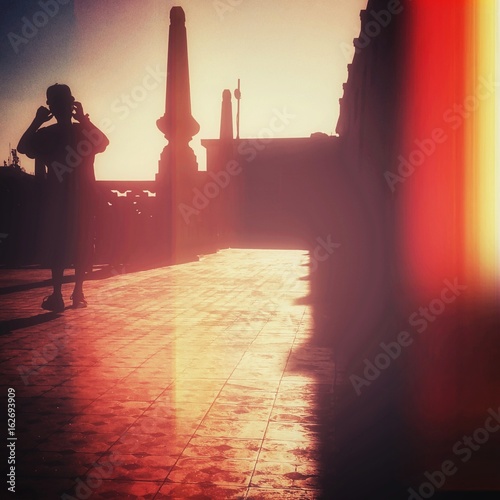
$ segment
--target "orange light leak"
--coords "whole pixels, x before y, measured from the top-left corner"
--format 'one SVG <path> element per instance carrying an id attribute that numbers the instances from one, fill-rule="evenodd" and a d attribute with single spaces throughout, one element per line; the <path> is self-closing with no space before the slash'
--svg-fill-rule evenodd
<path id="1" fill-rule="evenodd" d="M 495 84 L 498 80 L 498 65 L 495 56 L 497 41 L 499 6 L 495 0 L 474 2 L 473 16 L 469 28 L 472 32 L 471 37 L 475 44 L 475 51 L 469 53 L 471 73 L 469 79 L 472 86 L 472 92 L 477 91 L 474 85 L 478 79 L 483 78 L 492 83 L 486 97 L 472 117 L 466 133 L 467 158 L 465 176 L 467 189 L 465 194 L 466 216 L 465 225 L 466 229 L 467 275 L 479 285 L 487 295 L 495 291 L 499 268 L 499 210 L 498 201 L 499 173 L 496 118 L 496 110 L 498 105 Z"/>
<path id="2" fill-rule="evenodd" d="M 406 90 L 405 129 L 403 156 L 411 164 L 404 179 L 397 187 L 401 211 L 400 230 L 406 276 L 415 309 L 429 305 L 440 296 L 445 278 L 468 288 L 420 333 L 408 363 L 408 373 L 413 385 L 410 398 L 412 412 L 408 417 L 416 430 L 416 447 L 423 461 L 423 471 L 444 459 L 435 450 L 450 449 L 459 436 L 471 431 L 471 422 L 483 420 L 485 410 L 498 392 L 498 381 L 487 373 L 499 364 L 487 346 L 490 340 L 497 337 L 498 306 L 492 307 L 498 299 L 499 243 L 499 210 L 498 201 L 499 157 L 495 139 L 498 130 L 495 112 L 498 108 L 495 82 L 499 81 L 496 57 L 499 8 L 496 0 L 475 1 L 471 0 L 414 0 L 411 4 Z M 471 469 L 463 484 L 448 479 L 446 487 L 486 487 L 479 470 Z"/>
<path id="3" fill-rule="evenodd" d="M 418 0 L 410 6 L 412 14 L 410 57 L 407 75 L 407 106 L 405 121 L 404 157 L 414 169 L 398 187 L 404 194 L 400 199 L 404 200 L 402 230 L 407 273 L 417 299 L 423 299 L 441 288 L 443 278 L 460 277 L 471 287 L 476 298 L 495 295 L 499 265 L 498 152 L 495 145 L 496 126 L 495 119 L 496 98 L 495 49 L 497 43 L 495 35 L 499 9 L 495 1 L 450 0 L 446 1 Z"/>

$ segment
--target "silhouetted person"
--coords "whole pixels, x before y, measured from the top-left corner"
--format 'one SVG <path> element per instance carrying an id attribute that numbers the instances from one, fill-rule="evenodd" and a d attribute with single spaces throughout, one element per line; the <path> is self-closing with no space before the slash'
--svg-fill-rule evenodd
<path id="1" fill-rule="evenodd" d="M 52 269 L 53 293 L 42 301 L 41 308 L 59 313 L 65 309 L 61 291 L 64 269 L 73 264 L 75 269 L 75 286 L 71 298 L 74 307 L 83 307 L 87 305 L 83 291 L 83 283 L 86 271 L 91 270 L 93 253 L 95 192 L 94 158 L 96 154 L 104 151 L 109 143 L 107 138 L 90 120 L 84 113 L 81 103 L 75 101 L 68 85 L 54 84 L 47 89 L 47 108 L 42 106 L 37 110 L 35 118 L 20 140 L 18 147 L 18 151 L 43 163 L 46 168 L 43 185 L 41 224 L 39 247 L 41 263 Z M 40 128 L 43 123 L 49 121 L 52 117 L 56 117 L 57 123 L 47 127 Z"/>

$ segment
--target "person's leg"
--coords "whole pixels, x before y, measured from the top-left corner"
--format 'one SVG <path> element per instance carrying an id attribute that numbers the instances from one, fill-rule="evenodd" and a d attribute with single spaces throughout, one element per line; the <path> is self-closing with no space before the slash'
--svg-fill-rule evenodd
<path id="1" fill-rule="evenodd" d="M 58 267 L 52 267 L 52 273 L 53 293 L 49 296 L 44 299 L 41 305 L 42 308 L 49 311 L 57 312 L 61 312 L 65 310 L 64 302 L 62 296 L 62 285 L 64 272 L 64 268 Z"/>
<path id="2" fill-rule="evenodd" d="M 59 267 L 55 267 L 57 268 L 52 268 L 52 276 L 53 288 L 53 292 L 55 296 L 61 296 L 62 294 L 62 286 L 64 271 L 64 269 Z"/>
<path id="3" fill-rule="evenodd" d="M 85 272 L 83 268 L 79 266 L 78 266 L 76 267 L 75 268 L 75 285 L 73 293 L 73 295 L 83 295 L 83 285 L 85 274 Z"/>
<path id="4" fill-rule="evenodd" d="M 86 307 L 87 303 L 84 296 L 83 289 L 83 284 L 85 276 L 85 270 L 84 266 L 77 265 L 79 266 L 75 266 L 75 286 L 71 297 L 73 302 L 73 307 Z"/>

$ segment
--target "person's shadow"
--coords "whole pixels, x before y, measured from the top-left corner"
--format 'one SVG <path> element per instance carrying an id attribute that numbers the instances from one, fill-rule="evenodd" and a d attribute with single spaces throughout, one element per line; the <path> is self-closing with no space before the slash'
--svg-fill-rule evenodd
<path id="1" fill-rule="evenodd" d="M 0 321 L 0 335 L 5 335 L 13 332 L 20 329 L 31 327 L 51 321 L 55 319 L 61 315 L 54 312 L 46 312 L 33 316 L 21 318 L 17 318 L 8 320 Z"/>

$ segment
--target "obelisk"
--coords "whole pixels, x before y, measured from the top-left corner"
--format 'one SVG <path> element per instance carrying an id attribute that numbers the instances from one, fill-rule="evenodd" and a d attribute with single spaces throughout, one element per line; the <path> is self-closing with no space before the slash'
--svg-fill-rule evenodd
<path id="1" fill-rule="evenodd" d="M 160 220 L 163 219 L 161 230 L 166 231 L 166 249 L 169 259 L 177 262 L 189 259 L 196 245 L 194 228 L 180 214 L 179 208 L 182 204 L 192 205 L 193 191 L 197 181 L 198 166 L 195 155 L 189 144 L 200 128 L 191 113 L 190 89 L 187 38 L 185 13 L 181 7 L 175 6 L 170 11 L 170 25 L 168 47 L 165 113 L 157 122 L 158 127 L 168 141 L 160 157 L 158 173 L 156 177 Z"/>
<path id="2" fill-rule="evenodd" d="M 219 248 L 227 248 L 231 243 L 235 230 L 236 204 L 238 189 L 240 183 L 240 179 L 232 178 L 230 182 L 212 203 L 211 220 L 212 231 L 216 238 L 216 243 Z M 232 97 L 230 89 L 225 89 L 222 94 L 220 132 L 216 159 L 210 167 L 210 173 L 217 175 L 227 170 L 227 166 L 236 161 L 236 143 L 234 139 L 233 126 Z"/>
<path id="3" fill-rule="evenodd" d="M 221 114 L 220 131 L 220 140 L 233 140 L 233 118 L 231 96 L 231 91 L 228 89 L 224 89 L 222 96 Z"/>
<path id="4" fill-rule="evenodd" d="M 187 37 L 185 22 L 185 13 L 181 7 L 176 6 L 170 10 L 170 24 L 167 67 L 167 77 L 165 115 L 156 122 L 158 127 L 169 141 L 182 143 L 187 145 L 193 136 L 197 134 L 200 128 L 198 124 L 191 114 L 190 87 L 188 60 Z"/>

